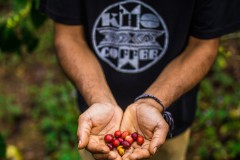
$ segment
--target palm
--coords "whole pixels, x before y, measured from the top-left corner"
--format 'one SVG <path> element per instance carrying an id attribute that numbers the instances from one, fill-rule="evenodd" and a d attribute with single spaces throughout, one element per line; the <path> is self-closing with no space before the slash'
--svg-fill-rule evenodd
<path id="1" fill-rule="evenodd" d="M 103 138 L 106 134 L 110 133 L 114 133 L 117 130 L 119 129 L 122 115 L 120 111 L 116 112 L 116 110 L 112 110 L 112 108 L 105 105 L 100 107 L 99 106 L 95 108 L 95 107 L 90 108 L 89 113 L 88 111 L 88 116 L 91 117 L 92 123 L 92 128 L 90 132 L 90 139 L 89 143 L 105 143 L 103 142 Z"/>
<path id="2" fill-rule="evenodd" d="M 85 133 L 89 137 L 85 136 L 85 138 L 89 138 L 87 143 L 87 141 L 86 140 L 87 148 L 88 150 L 94 154 L 103 154 L 108 152 L 109 150 L 105 143 L 103 139 L 105 135 L 109 133 L 113 133 L 117 130 L 119 130 L 120 125 L 122 117 L 122 111 L 119 107 L 113 106 L 109 104 L 96 104 L 92 106 L 80 116 L 79 121 L 79 130 L 82 130 L 77 132 Z"/>
<path id="3" fill-rule="evenodd" d="M 144 145 L 140 146 L 135 143 L 132 146 L 126 153 L 123 158 L 123 159 L 127 157 L 131 159 L 140 158 L 147 158 L 152 154 L 155 147 L 155 146 L 159 146 L 159 139 L 161 140 L 165 140 L 167 132 L 167 125 L 165 121 L 157 109 L 151 106 L 144 104 L 131 104 L 127 109 L 124 114 L 123 119 L 121 125 L 121 130 L 127 130 L 131 132 L 131 133 L 136 132 L 137 132 L 143 136 L 145 140 Z M 162 127 L 162 130 L 158 130 L 161 129 Z"/>

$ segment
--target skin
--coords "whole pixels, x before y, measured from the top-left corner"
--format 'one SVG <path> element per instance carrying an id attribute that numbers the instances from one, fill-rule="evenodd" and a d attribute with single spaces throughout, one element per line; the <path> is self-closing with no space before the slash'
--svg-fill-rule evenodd
<path id="1" fill-rule="evenodd" d="M 128 106 L 124 114 L 121 109 L 117 104 L 109 88 L 102 70 L 101 66 L 92 52 L 88 47 L 84 38 L 83 26 L 71 26 L 55 23 L 55 46 L 57 50 L 57 54 L 60 64 L 67 75 L 77 87 L 90 107 L 87 111 L 80 115 L 78 126 L 79 149 L 87 148 L 93 155 L 95 159 L 133 160 L 137 159 L 148 158 L 164 143 L 168 132 L 168 126 L 161 114 L 162 109 L 156 102 L 151 99 L 142 99 Z M 145 93 L 151 94 L 161 99 L 162 103 L 167 107 L 183 94 L 195 86 L 206 74 L 212 65 L 217 54 L 219 39 L 202 40 L 193 37 L 189 37 L 189 41 L 185 50 L 169 64 L 166 67 L 151 86 L 146 89 Z M 103 138 L 106 133 L 114 133 L 118 129 L 127 130 L 132 133 L 136 131 L 145 137 L 145 143 L 141 146 L 134 145 L 128 150 L 122 158 L 116 151 L 109 151 L 108 147 L 104 144 Z"/>
<path id="2" fill-rule="evenodd" d="M 93 155 L 95 159 L 115 159 L 120 160 L 122 159 L 116 151 L 110 151 L 108 147 L 106 145 L 104 141 L 104 136 L 109 133 L 113 133 L 118 129 L 120 128 L 120 125 L 122 117 L 122 111 L 119 107 L 115 110 L 116 107 L 109 103 L 108 104 L 104 103 L 99 104 L 97 103 L 88 108 L 89 109 L 82 114 L 80 115 L 79 120 L 78 128 L 79 146 L 78 144 L 79 149 L 82 149 L 86 147 Z"/>
<path id="3" fill-rule="evenodd" d="M 144 137 L 144 141 L 143 145 L 140 146 L 135 143 L 133 143 L 133 144 L 129 150 L 126 150 L 125 155 L 124 153 L 123 159 L 134 159 L 147 158 L 151 156 L 151 154 L 154 154 L 156 149 L 162 145 L 165 141 L 168 131 L 168 125 L 163 118 L 157 108 L 153 107 L 153 106 L 146 103 L 135 103 L 130 105 L 125 112 L 123 118 L 121 126 L 121 130 L 127 130 L 131 132 L 131 133 L 136 132 L 137 132 Z"/>
<path id="4" fill-rule="evenodd" d="M 190 36 L 188 44 L 186 48 L 183 53 L 171 62 L 163 71 L 158 77 L 152 85 L 147 89 L 145 93 L 154 95 L 160 99 L 166 108 L 173 102 L 183 94 L 189 90 L 194 86 L 205 76 L 212 65 L 216 57 L 219 41 L 219 39 L 203 40 L 197 39 Z M 125 160 L 131 160 L 147 158 L 156 152 L 156 149 L 160 147 L 165 141 L 168 131 L 168 126 L 160 113 L 162 113 L 162 107 L 152 99 L 142 99 L 130 105 L 129 105 L 123 116 L 123 119 L 121 125 L 121 130 L 128 130 L 132 132 L 136 131 L 143 135 L 145 139 L 144 143 L 141 147 L 133 145 L 132 149 L 125 154 L 123 158 Z"/>
<path id="5" fill-rule="evenodd" d="M 77 136 L 78 134 L 79 143 L 78 148 L 81 149 L 85 148 L 91 152 L 96 159 L 114 159 L 118 160 L 122 159 L 116 151 L 110 151 L 103 141 L 103 136 L 108 133 L 113 133 L 120 128 L 120 124 L 122 119 L 122 110 L 117 104 L 107 84 L 102 70 L 96 58 L 90 50 L 87 45 L 83 37 L 83 28 L 79 26 L 68 26 L 59 24 L 55 24 L 55 45 L 57 52 L 57 56 L 61 65 L 63 69 L 67 75 L 77 87 L 85 99 L 89 107 L 90 108 L 80 115 L 78 123 L 78 129 Z"/>

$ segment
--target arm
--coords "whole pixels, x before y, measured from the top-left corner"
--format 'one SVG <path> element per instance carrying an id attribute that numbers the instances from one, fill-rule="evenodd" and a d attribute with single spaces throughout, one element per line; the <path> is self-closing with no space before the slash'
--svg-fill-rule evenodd
<path id="1" fill-rule="evenodd" d="M 212 65 L 216 57 L 219 43 L 219 39 L 203 40 L 198 39 L 190 36 L 188 44 L 185 50 L 174 60 L 166 67 L 156 80 L 146 91 L 146 93 L 154 95 L 160 99 L 167 108 L 172 102 L 173 102 L 186 92 L 193 88 L 207 73 Z M 157 104 L 157 105 L 159 109 L 159 105 Z"/>
<path id="2" fill-rule="evenodd" d="M 114 151 L 110 151 L 103 141 L 103 136 L 108 133 L 114 133 L 114 131 L 119 129 L 122 117 L 122 111 L 117 104 L 108 86 L 104 75 L 101 67 L 99 63 L 94 55 L 88 47 L 85 41 L 82 26 L 71 26 L 55 23 L 55 46 L 57 51 L 57 55 L 60 63 L 63 69 L 68 76 L 76 86 L 84 98 L 89 107 L 88 109 L 79 116 L 78 127 L 79 149 L 87 148 L 93 155 L 95 159 L 110 159 L 119 160 L 122 158 Z"/>
<path id="3" fill-rule="evenodd" d="M 186 92 L 195 86 L 206 74 L 210 68 L 214 61 L 217 54 L 218 44 L 218 39 L 206 40 L 202 40 L 190 37 L 188 44 L 185 50 L 176 58 L 166 66 L 166 67 L 151 86 L 144 92 L 146 93 L 151 94 L 159 98 L 166 107 L 167 107 L 178 98 Z M 132 132 L 136 131 L 141 134 L 145 136 L 145 141 L 142 147 L 137 146 L 133 146 L 134 151 L 129 152 L 125 154 L 123 159 L 127 158 L 134 159 L 149 158 L 150 155 L 155 153 L 157 149 L 164 143 L 167 136 L 168 130 L 168 125 L 163 118 L 161 113 L 162 111 L 162 107 L 152 99 L 141 99 L 128 106 L 124 114 L 121 126 L 121 130 L 128 130 Z"/>
<path id="4" fill-rule="evenodd" d="M 86 103 L 90 106 L 95 103 L 108 102 L 116 105 L 116 102 L 106 82 L 103 72 L 99 63 L 96 58 L 88 47 L 85 41 L 83 27 L 81 26 L 74 26 L 64 25 L 56 23 L 55 26 L 55 47 L 57 51 L 57 55 L 60 63 L 63 69 L 68 76 L 76 86 L 83 96 L 86 101 Z"/>

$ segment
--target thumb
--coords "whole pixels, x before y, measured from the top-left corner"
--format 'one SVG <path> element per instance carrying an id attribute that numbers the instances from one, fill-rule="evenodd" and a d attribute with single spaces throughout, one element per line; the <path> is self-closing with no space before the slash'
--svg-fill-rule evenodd
<path id="1" fill-rule="evenodd" d="M 87 117 L 83 114 L 81 115 L 80 116 L 78 122 L 78 129 L 77 134 L 79 142 L 78 147 L 80 149 L 82 149 L 86 147 L 89 141 L 90 134 L 92 127 L 92 123 L 91 119 Z"/>
<path id="2" fill-rule="evenodd" d="M 129 111 L 125 111 L 125 113 L 123 115 L 122 120 L 120 126 L 120 130 L 123 131 L 130 131 L 128 132 L 132 133 L 136 131 L 134 127 L 133 126 L 132 122 L 134 121 L 133 118 L 133 117 Z"/>
<path id="3" fill-rule="evenodd" d="M 158 148 L 163 144 L 164 144 L 168 133 L 169 128 L 167 124 L 165 125 L 158 124 L 155 128 L 152 139 L 150 143 L 149 150 L 151 154 L 155 154 Z"/>

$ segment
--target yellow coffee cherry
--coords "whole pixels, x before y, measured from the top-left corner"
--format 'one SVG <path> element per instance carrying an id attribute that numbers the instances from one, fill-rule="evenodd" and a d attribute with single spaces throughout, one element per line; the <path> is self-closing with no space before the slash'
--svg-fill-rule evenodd
<path id="1" fill-rule="evenodd" d="M 125 151 L 123 147 L 123 145 L 122 147 L 121 145 L 117 147 L 117 150 L 120 155 L 123 156 Z"/>

